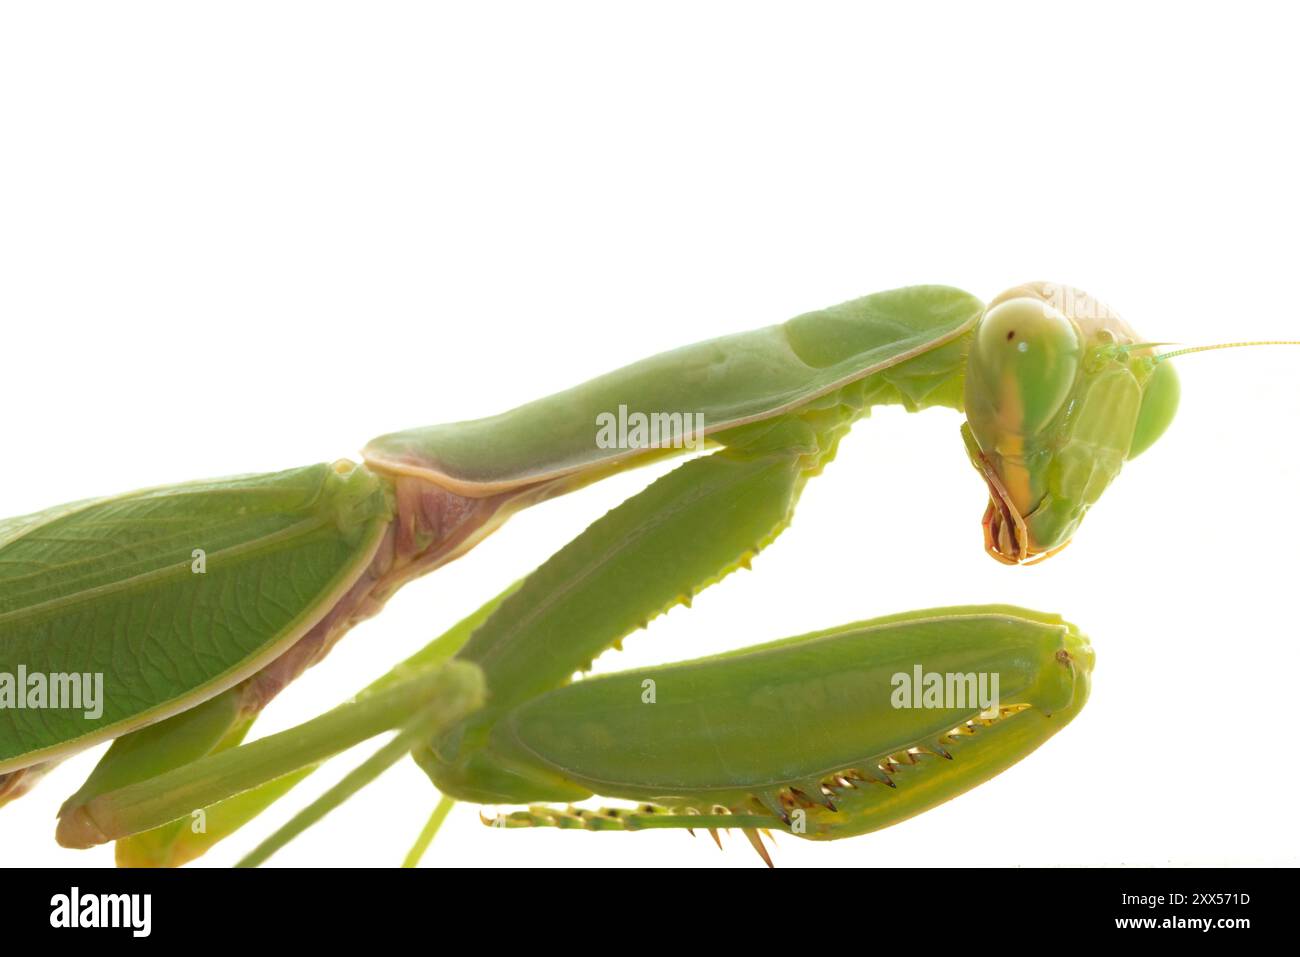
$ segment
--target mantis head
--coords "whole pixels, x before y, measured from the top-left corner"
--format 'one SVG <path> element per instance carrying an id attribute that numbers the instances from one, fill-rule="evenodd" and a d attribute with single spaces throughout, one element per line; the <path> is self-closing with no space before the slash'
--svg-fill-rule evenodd
<path id="1" fill-rule="evenodd" d="M 989 485 L 990 502 L 983 521 L 986 550 L 1002 563 L 1017 564 L 1043 560 L 1066 546 L 1085 515 L 1127 461 L 1149 448 L 1169 426 L 1178 405 L 1179 385 L 1175 371 L 1117 315 L 1081 290 L 1043 283 L 1031 283 L 1008 290 L 991 301 L 975 329 L 966 367 L 963 434 L 971 461 Z"/>

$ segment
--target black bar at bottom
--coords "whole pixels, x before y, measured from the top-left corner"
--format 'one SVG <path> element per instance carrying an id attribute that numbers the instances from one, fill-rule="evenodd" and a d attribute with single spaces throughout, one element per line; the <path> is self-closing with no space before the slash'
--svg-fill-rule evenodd
<path id="1" fill-rule="evenodd" d="M 1258 932 L 1284 934 L 1296 909 L 1292 897 L 1295 869 L 968 869 L 675 871 L 627 869 L 600 874 L 578 870 L 443 870 L 434 868 L 411 871 L 350 869 L 230 871 L 199 869 L 175 871 L 8 870 L 0 903 L 7 948 L 32 935 L 137 944 L 145 942 L 264 945 L 280 937 L 297 945 L 328 944 L 365 933 L 378 943 L 400 934 L 408 946 L 426 932 L 431 949 L 454 945 L 465 933 L 494 949 L 515 937 L 532 944 L 612 952 L 623 939 L 694 951 L 714 938 L 732 948 L 751 935 L 767 947 L 794 933 L 794 939 L 871 943 L 916 938 L 1002 945 L 1018 940 L 1077 942 L 1103 936 L 1183 941 L 1197 936 L 1231 945 Z M 598 934 L 607 922 L 615 935 Z"/>

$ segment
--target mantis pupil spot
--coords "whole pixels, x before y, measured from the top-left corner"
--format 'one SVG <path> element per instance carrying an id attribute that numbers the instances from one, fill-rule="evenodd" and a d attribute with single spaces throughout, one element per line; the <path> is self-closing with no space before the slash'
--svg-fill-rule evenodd
<path id="1" fill-rule="evenodd" d="M 1012 330 L 1007 332 L 1006 339 L 1008 341 L 1012 341 L 1015 336 L 1015 332 L 1016 331 Z"/>

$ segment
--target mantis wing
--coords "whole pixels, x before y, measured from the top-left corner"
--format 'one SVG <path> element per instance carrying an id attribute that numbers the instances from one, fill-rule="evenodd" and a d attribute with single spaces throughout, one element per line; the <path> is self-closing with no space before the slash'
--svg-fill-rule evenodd
<path id="1" fill-rule="evenodd" d="M 364 469 L 323 464 L 284 472 L 172 486 L 58 508 L 0 524 L 0 695 L 11 698 L 0 711 L 0 773 L 49 760 L 154 722 L 215 695 L 263 668 L 299 639 L 344 594 L 374 556 L 391 515 L 381 481 Z"/>

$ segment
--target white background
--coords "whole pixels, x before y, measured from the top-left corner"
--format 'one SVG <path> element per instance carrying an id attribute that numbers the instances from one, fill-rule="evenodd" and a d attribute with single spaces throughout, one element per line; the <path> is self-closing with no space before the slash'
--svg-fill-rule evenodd
<path id="1" fill-rule="evenodd" d="M 687 4 L 482 4 L 456 12 L 426 4 L 7 4 L 0 18 L 0 388 L 5 462 L 0 479 L 6 515 L 148 485 L 354 456 L 368 438 L 388 430 L 497 412 L 660 350 L 769 323 L 854 296 L 916 282 L 950 283 L 987 297 L 1028 278 L 1075 284 L 1108 301 L 1146 338 L 1190 343 L 1300 336 L 1294 281 L 1299 205 L 1294 27 L 1239 4 L 1212 16 L 1191 6 L 1090 5 L 1071 15 L 1027 3 L 990 12 L 956 4 L 881 13 L 821 5 Z M 661 619 L 597 665 L 601 671 L 685 657 L 913 607 L 1003 600 L 1064 613 L 1091 634 L 1097 654 L 1093 699 L 1076 722 L 1003 776 L 932 812 L 877 834 L 826 845 L 779 839 L 778 866 L 1295 864 L 1296 544 L 1300 349 L 1195 355 L 1179 362 L 1186 399 L 1170 434 L 1121 476 L 1065 553 L 1040 568 L 1005 569 L 982 554 L 979 525 L 986 490 L 965 459 L 954 413 L 885 411 L 858 425 L 825 475 L 809 485 L 792 528 L 746 572 Z M 541 560 L 654 475 L 640 470 L 522 514 L 466 558 L 410 586 L 273 704 L 258 727 L 284 729 L 340 701 Z M 721 855 L 706 836 L 493 831 L 457 806 L 425 863 L 495 866 L 547 864 L 757 866 L 739 835 Z M 274 859 L 276 865 L 396 864 L 436 799 L 424 776 L 407 761 Z M 111 851 L 69 852 L 53 843 L 54 811 L 91 768 L 98 751 L 72 758 L 0 815 L 0 856 L 6 864 L 111 863 Z M 346 754 L 201 863 L 225 866 L 369 751 Z"/>

